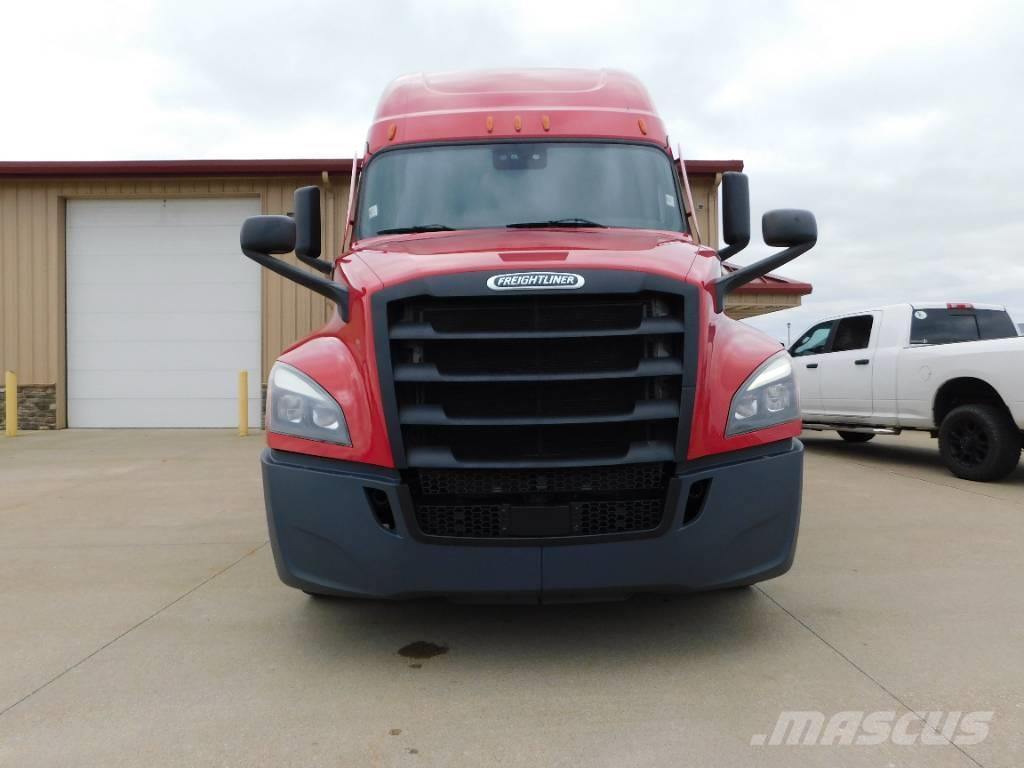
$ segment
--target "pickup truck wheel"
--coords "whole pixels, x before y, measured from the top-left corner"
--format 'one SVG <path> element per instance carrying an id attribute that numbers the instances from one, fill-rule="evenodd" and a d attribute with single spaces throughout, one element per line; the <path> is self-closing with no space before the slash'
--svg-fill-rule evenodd
<path id="1" fill-rule="evenodd" d="M 865 443 L 871 440 L 876 436 L 872 433 L 856 432 L 839 430 L 838 434 L 844 441 L 852 443 Z"/>
<path id="2" fill-rule="evenodd" d="M 955 408 L 943 419 L 939 432 L 939 446 L 940 454 L 948 468 L 955 476 L 974 481 L 992 481 L 1004 477 L 1012 471 L 1019 461 L 1021 449 L 1021 436 L 1015 424 L 997 407 L 986 404 L 970 404 Z"/>

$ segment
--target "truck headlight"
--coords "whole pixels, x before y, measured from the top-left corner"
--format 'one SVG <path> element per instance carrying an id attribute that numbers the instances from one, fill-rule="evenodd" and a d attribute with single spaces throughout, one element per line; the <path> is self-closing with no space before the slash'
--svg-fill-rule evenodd
<path id="1" fill-rule="evenodd" d="M 351 442 L 346 420 L 340 405 L 319 385 L 301 371 L 278 361 L 272 368 L 268 381 L 267 412 L 268 430 L 275 433 L 349 446 Z"/>
<path id="2" fill-rule="evenodd" d="M 733 398 L 725 436 L 732 436 L 780 424 L 800 418 L 799 397 L 791 359 L 788 353 L 783 351 L 766 360 L 744 383 Z"/>

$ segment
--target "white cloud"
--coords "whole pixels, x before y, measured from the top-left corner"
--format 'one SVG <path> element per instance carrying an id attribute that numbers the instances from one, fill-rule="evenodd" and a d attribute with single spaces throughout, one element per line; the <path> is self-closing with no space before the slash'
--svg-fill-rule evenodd
<path id="1" fill-rule="evenodd" d="M 4 10 L 4 120 L 0 121 L 0 155 L 5 159 L 49 159 L 348 156 L 363 143 L 378 94 L 391 78 L 405 72 L 505 66 L 608 66 L 634 71 L 646 84 L 687 157 L 743 158 L 751 177 L 754 212 L 776 207 L 810 207 L 818 216 L 821 234 L 817 248 L 782 272 L 815 283 L 815 292 L 795 316 L 807 321 L 829 312 L 910 297 L 941 298 L 954 289 L 958 298 L 1007 302 L 1024 318 L 1022 238 L 1024 157 L 1019 136 L 1024 114 L 1019 84 L 1024 81 L 1024 55 L 1017 36 L 1024 9 L 1013 3 L 860 2 L 854 5 L 803 0 L 783 5 L 739 0 L 694 0 L 688 3 L 527 0 L 513 4 L 482 4 L 473 0 L 371 4 L 306 0 L 285 4 L 245 0 L 139 0 L 101 3 L 9 3 Z M 786 313 L 756 321 L 784 334 Z M 746 263 L 770 251 L 755 243 L 738 260 Z"/>
<path id="2" fill-rule="evenodd" d="M 909 114 L 900 114 L 877 116 L 866 125 L 861 135 L 863 140 L 868 143 L 881 144 L 919 141 L 945 121 L 947 115 L 944 111 L 937 109 L 932 109 Z"/>

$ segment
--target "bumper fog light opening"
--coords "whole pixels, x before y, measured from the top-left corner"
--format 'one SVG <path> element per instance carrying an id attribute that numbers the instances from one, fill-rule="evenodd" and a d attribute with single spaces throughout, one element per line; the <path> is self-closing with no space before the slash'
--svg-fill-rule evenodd
<path id="1" fill-rule="evenodd" d="M 682 526 L 686 526 L 695 521 L 700 515 L 704 508 L 711 484 L 712 478 L 704 478 L 691 484 L 687 496 Z"/>
<path id="2" fill-rule="evenodd" d="M 393 533 L 395 530 L 395 520 L 389 497 L 383 490 L 376 488 L 367 488 L 365 492 L 370 507 L 376 521 L 381 528 Z"/>

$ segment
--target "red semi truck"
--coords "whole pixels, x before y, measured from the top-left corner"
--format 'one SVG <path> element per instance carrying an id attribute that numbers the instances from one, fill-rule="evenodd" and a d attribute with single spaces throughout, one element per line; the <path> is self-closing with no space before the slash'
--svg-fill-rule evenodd
<path id="1" fill-rule="evenodd" d="M 725 174 L 722 195 L 724 249 L 715 252 L 695 236 L 684 166 L 673 157 L 664 127 L 640 81 L 615 71 L 526 70 L 402 77 L 386 88 L 369 133 L 365 157 L 355 166 L 344 252 L 331 262 L 320 259 L 320 194 L 316 186 L 297 190 L 293 215 L 251 217 L 241 229 L 242 252 L 262 265 L 333 300 L 338 310 L 322 329 L 283 352 L 269 375 L 263 477 L 271 544 L 281 580 L 310 594 L 396 598 L 435 595 L 482 599 L 566 600 L 648 591 L 699 590 L 746 585 L 785 573 L 794 557 L 801 503 L 800 406 L 790 358 L 777 342 L 722 313 L 726 294 L 813 247 L 818 233 L 813 215 L 801 210 L 769 211 L 762 219 L 764 241 L 783 250 L 749 266 L 726 272 L 721 263 L 749 243 L 750 219 L 746 176 Z M 317 274 L 274 256 L 292 251 Z"/>

